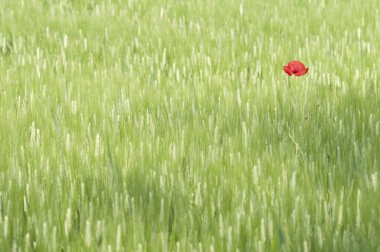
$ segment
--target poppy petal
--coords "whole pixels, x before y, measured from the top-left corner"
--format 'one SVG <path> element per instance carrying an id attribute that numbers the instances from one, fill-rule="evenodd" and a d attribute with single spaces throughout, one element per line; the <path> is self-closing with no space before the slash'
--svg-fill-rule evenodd
<path id="1" fill-rule="evenodd" d="M 301 76 L 307 73 L 308 72 L 308 68 L 305 68 L 300 71 L 296 73 L 295 72 L 295 76 Z"/>
<path id="2" fill-rule="evenodd" d="M 290 76 L 293 74 L 293 73 L 289 67 L 287 66 L 283 66 L 283 70 L 286 71 L 284 72 Z"/>
<path id="3" fill-rule="evenodd" d="M 295 60 L 290 62 L 285 66 L 283 66 L 283 68 L 286 74 L 290 75 L 289 76 L 293 75 L 297 76 L 301 76 L 307 73 L 308 72 L 308 68 L 306 68 L 304 64 L 302 62 Z"/>

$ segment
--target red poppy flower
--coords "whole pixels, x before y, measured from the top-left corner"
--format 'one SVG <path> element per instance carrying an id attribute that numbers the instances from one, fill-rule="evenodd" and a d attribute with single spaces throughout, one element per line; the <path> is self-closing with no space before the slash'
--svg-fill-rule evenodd
<path id="1" fill-rule="evenodd" d="M 286 71 L 284 72 L 290 76 L 294 74 L 296 76 L 301 76 L 307 73 L 308 72 L 308 68 L 306 68 L 304 64 L 302 62 L 298 61 L 290 61 L 287 66 L 283 66 L 283 70 Z"/>

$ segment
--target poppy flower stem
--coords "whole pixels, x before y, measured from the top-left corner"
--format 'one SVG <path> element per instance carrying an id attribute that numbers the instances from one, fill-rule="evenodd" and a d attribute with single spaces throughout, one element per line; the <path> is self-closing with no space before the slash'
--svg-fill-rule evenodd
<path id="1" fill-rule="evenodd" d="M 296 110 L 296 105 L 293 94 L 294 93 L 292 89 L 293 89 L 292 84 L 290 78 L 287 78 L 287 85 L 286 96 L 287 96 L 290 101 L 291 99 L 291 105 L 293 110 Z"/>

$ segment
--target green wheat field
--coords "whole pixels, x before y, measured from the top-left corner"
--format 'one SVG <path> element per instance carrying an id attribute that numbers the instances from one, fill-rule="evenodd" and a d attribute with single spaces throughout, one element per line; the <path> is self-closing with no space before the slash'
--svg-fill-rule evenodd
<path id="1" fill-rule="evenodd" d="M 334 251 L 380 251 L 380 0 L 103 0 L 0 0 L 0 251 Z M 302 77 L 288 77 L 281 67 L 293 60 L 301 60 L 310 71 Z"/>

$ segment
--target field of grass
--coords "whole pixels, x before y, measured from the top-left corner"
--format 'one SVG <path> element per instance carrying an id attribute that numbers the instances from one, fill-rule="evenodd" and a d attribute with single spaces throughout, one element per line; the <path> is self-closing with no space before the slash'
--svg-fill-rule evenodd
<path id="1" fill-rule="evenodd" d="M 103 0 L 0 0 L 0 251 L 380 251 L 380 245 L 380 14 L 380 0 L 251 0 Z M 281 67 L 295 58 L 310 68 L 308 74 L 298 78 L 288 77 Z"/>

